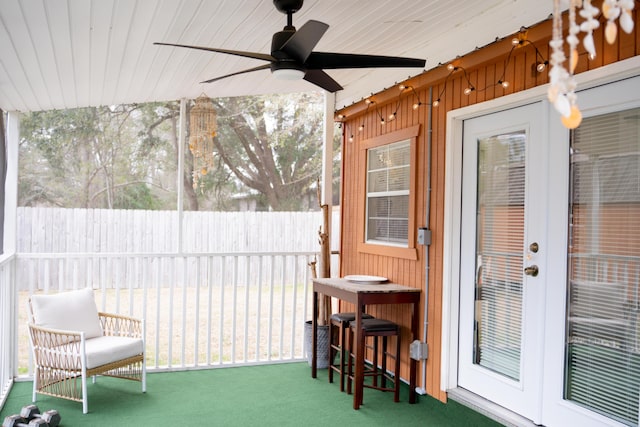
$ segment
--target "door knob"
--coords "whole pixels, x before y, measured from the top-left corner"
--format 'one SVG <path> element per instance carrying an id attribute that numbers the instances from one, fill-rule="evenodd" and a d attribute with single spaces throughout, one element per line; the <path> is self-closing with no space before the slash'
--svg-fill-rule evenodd
<path id="1" fill-rule="evenodd" d="M 527 275 L 535 277 L 538 275 L 539 271 L 539 269 L 537 265 L 532 265 L 524 268 L 524 273 Z"/>

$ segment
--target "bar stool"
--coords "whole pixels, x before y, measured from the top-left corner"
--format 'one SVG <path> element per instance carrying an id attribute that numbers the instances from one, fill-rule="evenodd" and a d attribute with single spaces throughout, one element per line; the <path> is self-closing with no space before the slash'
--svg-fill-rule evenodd
<path id="1" fill-rule="evenodd" d="M 333 384 L 333 371 L 339 373 L 340 379 L 340 392 L 344 391 L 344 382 L 346 362 L 345 351 L 346 353 L 346 332 L 350 322 L 355 321 L 356 313 L 352 312 L 345 312 L 341 313 L 333 313 L 330 317 L 330 329 L 329 334 L 330 350 L 330 360 L 328 374 L 329 382 Z M 334 353 L 340 352 L 339 364 L 334 364 Z M 338 327 L 338 342 L 336 343 L 334 339 L 334 328 Z M 362 312 L 362 319 L 373 319 L 373 316 Z"/>
<path id="2" fill-rule="evenodd" d="M 366 341 L 368 337 L 373 337 L 373 357 L 371 369 L 364 370 L 364 374 L 359 380 L 362 384 L 356 384 L 356 387 L 363 387 L 376 389 L 382 391 L 394 391 L 394 402 L 399 402 L 400 348 L 400 329 L 399 325 L 391 321 L 383 319 L 363 319 L 360 334 L 360 345 L 367 347 Z M 353 348 L 353 334 L 356 333 L 356 321 L 350 323 L 351 332 L 349 339 L 349 353 L 347 381 L 347 393 L 351 393 L 352 382 L 354 377 L 353 368 L 353 361 L 356 353 Z M 387 339 L 391 336 L 396 336 L 396 345 L 395 354 L 389 353 L 387 346 Z M 387 372 L 387 358 L 391 358 L 395 360 L 395 364 L 393 375 Z M 378 342 L 380 337 L 382 337 L 382 358 L 380 370 L 378 368 L 378 353 L 379 347 Z M 372 377 L 372 382 L 369 384 L 364 382 L 364 377 Z M 387 387 L 386 382 L 388 380 L 393 381 L 393 387 Z M 360 361 L 355 362 L 364 364 L 364 360 Z M 378 385 L 378 378 L 380 378 L 380 385 Z"/>

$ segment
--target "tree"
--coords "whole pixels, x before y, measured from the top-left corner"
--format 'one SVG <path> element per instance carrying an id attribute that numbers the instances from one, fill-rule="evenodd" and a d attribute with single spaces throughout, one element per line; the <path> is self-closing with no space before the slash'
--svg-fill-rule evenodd
<path id="1" fill-rule="evenodd" d="M 121 203 L 128 198 L 125 194 L 141 190 L 140 186 L 150 186 L 164 190 L 163 181 L 151 170 L 176 155 L 168 144 L 140 137 L 144 134 L 140 129 L 140 119 L 143 113 L 137 104 L 107 107 L 94 107 L 29 113 L 25 115 L 21 123 L 19 205 L 48 205 L 72 207 L 128 208 Z M 153 193 L 144 200 L 138 200 L 135 207 L 149 209 L 160 205 Z M 135 191 L 130 187 L 138 187 Z"/>
<path id="2" fill-rule="evenodd" d="M 214 100 L 218 113 L 218 136 L 216 140 L 216 148 L 225 168 L 223 172 L 230 171 L 241 184 L 260 193 L 269 207 L 276 211 L 299 210 L 303 207 L 301 195 L 306 194 L 321 172 L 321 165 L 323 112 L 322 95 L 318 93 L 301 93 L 284 95 L 271 95 L 237 98 L 222 98 Z"/>
<path id="3" fill-rule="evenodd" d="M 174 209 L 176 205 L 176 175 L 178 168 L 179 138 L 179 102 L 170 102 L 84 108 L 27 113 L 22 120 L 20 155 L 19 204 L 88 208 L 153 209 Z M 313 186 L 321 171 L 323 109 L 321 93 L 214 99 L 218 114 L 218 135 L 215 140 L 217 166 L 214 171 L 206 175 L 196 190 L 192 184 L 193 155 L 185 148 L 185 169 L 180 181 L 183 188 L 185 210 L 233 210 L 235 197 L 246 193 L 257 200 L 260 209 L 283 210 L 316 209 Z M 302 202 L 307 195 L 312 204 Z M 190 108 L 187 104 L 187 128 Z"/>

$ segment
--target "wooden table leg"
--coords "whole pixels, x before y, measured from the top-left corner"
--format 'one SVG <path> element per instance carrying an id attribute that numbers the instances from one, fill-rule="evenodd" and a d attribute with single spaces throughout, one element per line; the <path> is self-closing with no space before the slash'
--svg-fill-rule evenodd
<path id="1" fill-rule="evenodd" d="M 355 353 L 356 357 L 355 364 L 355 372 L 354 376 L 355 386 L 353 408 L 358 410 L 363 401 L 363 381 L 362 381 L 364 374 L 364 342 L 362 332 L 362 307 L 359 303 L 356 310 L 356 327 L 354 339 L 355 343 Z"/>
<path id="2" fill-rule="evenodd" d="M 317 378 L 317 331 L 318 327 L 317 322 L 319 312 L 318 311 L 318 292 L 314 290 L 313 293 L 313 310 L 312 321 L 312 347 L 311 349 L 312 353 L 311 374 L 312 378 Z"/>

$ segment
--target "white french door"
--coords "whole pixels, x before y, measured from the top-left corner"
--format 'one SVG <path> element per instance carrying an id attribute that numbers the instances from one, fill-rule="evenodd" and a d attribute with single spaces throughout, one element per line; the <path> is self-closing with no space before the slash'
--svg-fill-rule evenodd
<path id="1" fill-rule="evenodd" d="M 460 319 L 458 381 L 460 386 L 536 422 L 540 420 L 543 348 L 545 275 L 547 246 L 546 223 L 548 174 L 544 124 L 544 105 L 540 102 L 464 121 L 463 130 L 460 301 Z"/>
<path id="2" fill-rule="evenodd" d="M 640 77 L 634 77 L 583 91 L 578 96 L 584 115 L 582 125 L 570 136 L 570 155 L 563 158 L 551 158 L 551 168 L 564 169 L 570 183 L 568 194 L 555 194 L 552 205 L 566 206 L 570 209 L 564 217 L 567 226 L 549 229 L 549 234 L 567 234 L 569 243 L 563 247 L 553 248 L 548 260 L 552 268 L 567 271 L 561 279 L 547 287 L 543 404 L 543 423 L 549 427 L 571 425 L 587 427 L 638 425 L 640 386 Z"/>
<path id="3" fill-rule="evenodd" d="M 462 120 L 462 149 L 458 151 L 461 195 L 459 225 L 459 292 L 456 385 L 539 424 L 551 427 L 638 426 L 640 389 L 640 77 L 635 76 L 582 91 L 578 94 L 584 117 L 581 127 L 571 133 L 561 126 L 556 113 L 543 101 Z"/>

